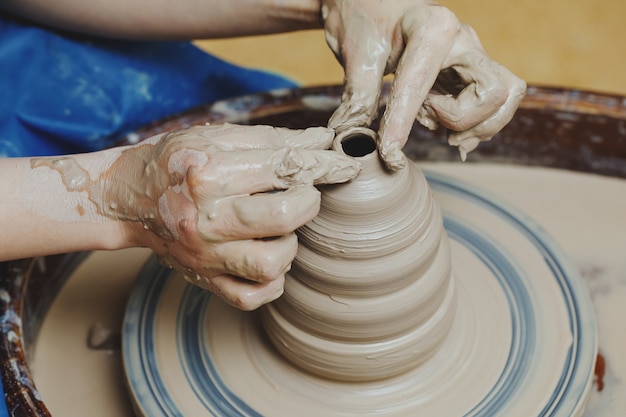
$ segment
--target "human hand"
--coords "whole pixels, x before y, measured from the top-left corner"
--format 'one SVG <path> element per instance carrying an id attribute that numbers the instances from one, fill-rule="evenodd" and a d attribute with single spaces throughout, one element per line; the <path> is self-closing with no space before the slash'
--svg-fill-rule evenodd
<path id="1" fill-rule="evenodd" d="M 342 102 L 329 121 L 329 126 L 339 132 L 353 126 L 369 126 L 377 115 L 384 74 L 396 72 L 387 106 L 381 121 L 378 146 L 380 155 L 390 169 L 401 169 L 406 160 L 401 150 L 406 142 L 415 119 L 428 128 L 433 130 L 440 124 L 451 130 L 448 140 L 450 144 L 458 147 L 462 159 L 482 141 L 489 140 L 510 121 L 526 91 L 526 84 L 507 69 L 493 61 L 486 55 L 476 34 L 471 27 L 461 23 L 451 11 L 434 1 L 424 0 L 322 0 L 322 14 L 328 43 L 345 70 L 345 86 Z"/>
<path id="2" fill-rule="evenodd" d="M 265 126 L 240 126 L 227 124 L 195 127 L 158 136 L 124 151 L 116 162 L 99 199 L 108 217 L 132 221 L 129 231 L 140 243 L 153 249 L 164 263 L 182 272 L 190 282 L 213 292 L 240 309 L 251 310 L 282 295 L 284 278 L 297 251 L 297 240 L 294 230 L 316 216 L 319 209 L 320 195 L 313 184 L 344 182 L 356 176 L 359 169 L 357 161 L 339 153 L 325 150 L 332 142 L 334 135 L 331 129 L 313 128 L 299 131 Z"/>

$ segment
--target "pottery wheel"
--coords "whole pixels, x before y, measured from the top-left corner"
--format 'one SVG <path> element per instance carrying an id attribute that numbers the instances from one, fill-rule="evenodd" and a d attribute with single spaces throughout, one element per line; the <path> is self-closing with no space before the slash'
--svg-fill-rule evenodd
<path id="1" fill-rule="evenodd" d="M 366 415 L 387 416 L 410 415 L 441 416 L 573 416 L 581 414 L 592 380 L 597 346 L 592 305 L 587 291 L 576 270 L 542 229 L 528 217 L 476 188 L 439 174 L 427 174 L 429 183 L 444 215 L 444 224 L 452 244 L 452 264 L 459 299 L 452 331 L 434 357 L 418 367 L 398 376 L 375 382 L 352 383 L 324 380 L 293 367 L 272 348 L 259 321 L 259 314 L 241 312 L 227 306 L 216 297 L 189 284 L 152 258 L 139 275 L 127 307 L 123 331 L 123 354 L 126 376 L 137 414 L 144 416 L 329 416 Z"/>

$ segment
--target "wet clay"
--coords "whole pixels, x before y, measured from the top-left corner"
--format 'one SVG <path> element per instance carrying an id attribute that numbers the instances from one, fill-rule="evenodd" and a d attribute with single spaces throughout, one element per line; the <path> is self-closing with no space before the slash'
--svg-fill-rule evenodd
<path id="1" fill-rule="evenodd" d="M 329 120 L 329 126 L 341 131 L 356 126 L 370 126 L 377 114 L 383 76 L 389 73 L 395 73 L 392 89 L 380 125 L 380 155 L 390 169 L 399 170 L 406 164 L 401 150 L 406 142 L 415 119 L 428 128 L 433 130 L 440 124 L 450 130 L 449 143 L 457 147 L 462 160 L 481 142 L 489 140 L 510 121 L 525 94 L 526 84 L 507 69 L 489 58 L 472 28 L 460 22 L 452 12 L 435 1 L 398 0 L 393 2 L 342 0 L 322 0 L 321 13 L 325 28 L 327 42 L 345 68 L 344 90 L 341 104 Z"/>
<path id="2" fill-rule="evenodd" d="M 113 272 L 106 268 L 107 263 L 119 266 L 123 253 L 97 253 L 105 259 L 93 268 L 70 280 L 63 290 L 67 294 L 71 290 L 76 300 L 84 304 L 80 315 L 66 297 L 56 300 L 52 315 L 48 315 L 35 351 L 36 381 L 48 406 L 52 407 L 53 415 L 80 416 L 93 414 L 134 416 L 132 409 L 119 406 L 116 394 L 123 398 L 123 375 L 110 376 L 117 368 L 111 365 L 108 356 L 86 349 L 84 336 L 93 322 L 107 317 L 106 312 L 116 305 L 115 316 L 120 321 L 127 292 L 135 278 L 134 273 L 123 269 Z M 617 266 L 606 271 L 617 286 L 620 281 L 619 266 L 624 264 L 619 250 L 626 234 L 615 233 L 616 226 L 621 230 L 620 213 L 623 197 L 616 203 L 615 196 L 626 195 L 623 182 L 553 170 L 521 168 L 499 165 L 494 167 L 484 164 L 463 165 L 455 171 L 448 165 L 438 168 L 443 172 L 455 173 L 458 178 L 488 186 L 493 195 L 514 200 L 516 206 L 528 210 L 568 247 L 568 254 L 576 259 L 598 259 Z M 319 405 L 330 401 L 329 397 L 350 397 L 345 401 L 359 409 L 351 415 L 365 415 L 373 409 L 381 409 L 382 400 L 375 402 L 351 395 L 345 383 L 341 385 L 324 382 L 329 388 L 324 392 L 319 384 L 302 382 L 308 376 L 287 369 L 283 355 L 259 355 L 265 344 L 241 348 L 258 333 L 259 324 L 246 313 L 239 314 L 242 321 L 251 320 L 250 326 L 236 326 L 231 317 L 238 314 L 226 305 L 210 307 L 217 312 L 201 327 L 215 327 L 208 340 L 224 350 L 215 364 L 237 382 L 230 386 L 253 404 L 253 399 L 268 398 L 265 415 L 348 415 L 332 409 L 328 412 L 303 412 L 306 406 L 288 389 L 276 394 L 283 382 L 289 388 L 302 386 L 306 396 L 313 396 Z M 451 350 L 443 350 L 443 362 L 435 364 L 437 369 L 446 369 L 452 360 L 456 363 L 442 381 L 448 381 L 467 368 L 458 368 L 458 363 L 471 363 L 470 368 L 479 368 L 478 374 L 467 377 L 473 383 L 461 385 L 460 397 L 448 384 L 428 380 L 431 389 L 443 384 L 439 405 L 449 403 L 451 398 L 460 401 L 472 387 L 477 386 L 491 369 L 498 366 L 498 357 L 491 349 L 494 345 L 483 343 L 493 335 L 478 332 L 487 329 L 499 329 L 492 323 L 494 306 L 490 304 L 484 327 L 470 330 L 477 335 L 476 346 L 488 354 L 485 362 L 456 357 Z M 618 337 L 601 344 L 614 356 L 608 357 L 604 390 L 599 397 L 600 401 L 587 416 L 604 417 L 618 415 L 621 410 L 619 391 L 624 388 L 619 382 L 621 373 L 612 373 L 624 367 L 619 363 L 621 343 Z M 125 276 L 127 289 L 109 291 L 104 312 L 94 312 L 93 303 L 85 302 L 85 298 L 102 301 L 102 288 L 110 285 L 111 279 L 93 280 L 93 276 L 105 270 L 116 277 Z M 584 225 L 589 211 L 598 201 L 606 210 L 601 213 L 604 222 L 588 240 L 574 239 L 579 230 L 570 224 Z M 620 335 L 615 302 L 606 308 L 600 327 L 605 335 Z M 592 191 L 593 203 L 589 200 L 580 211 L 562 211 L 563 204 L 574 206 L 581 202 L 576 192 L 581 186 Z M 468 266 L 466 262 L 458 268 L 460 302 L 467 297 L 462 288 Z M 58 375 L 74 368 L 77 372 L 63 388 L 58 385 Z M 598 243 L 609 239 L 613 262 L 605 259 Z M 362 394 L 385 384 L 354 385 L 349 387 Z M 164 349 L 161 357 L 170 365 L 177 351 Z M 481 288 L 481 306 L 491 302 L 483 288 L 470 280 L 470 285 Z M 166 310 L 159 314 L 163 321 L 170 322 L 176 311 Z M 133 253 L 126 262 L 133 261 L 138 269 L 144 259 Z M 409 398 L 415 391 L 402 387 L 400 400 Z M 248 378 L 254 369 L 264 372 L 259 379 Z M 278 409 L 284 402 L 294 406 L 281 414 Z M 609 295 L 605 291 L 595 292 L 599 302 Z M 181 385 L 181 381 L 167 373 L 173 386 Z M 463 414 L 445 414 L 434 408 L 431 415 L 459 415 Z M 534 384 L 540 392 L 544 378 L 540 378 Z M 69 330 L 67 339 L 58 337 L 59 332 Z M 422 378 L 410 381 L 409 387 L 419 385 Z M 542 179 L 545 189 L 532 186 Z M 444 200 L 441 205 L 445 212 L 451 208 Z M 72 352 L 70 361 L 67 351 L 75 347 L 81 348 Z M 201 412 L 191 412 L 185 415 L 200 416 Z M 608 284 L 606 279 L 601 279 L 601 288 Z M 386 391 L 396 379 L 388 380 Z M 406 412 L 395 415 L 423 415 Z M 457 348 L 468 341 L 460 340 Z M 84 372 L 85 366 L 90 367 L 90 372 Z M 622 290 L 619 300 L 625 300 Z M 160 351 L 165 347 L 154 344 Z M 248 363 L 248 352 L 253 359 Z M 165 335 L 174 338 L 177 333 Z M 521 415 L 538 415 L 530 412 Z M 435 194 L 437 201 L 442 196 Z M 429 388 L 421 385 L 420 390 Z M 321 391 L 318 396 L 313 390 Z"/>
<path id="3" fill-rule="evenodd" d="M 296 147 L 315 149 L 323 141 L 313 140 L 315 134 L 324 138 L 323 131 L 315 129 L 293 133 L 283 144 L 278 141 L 280 136 L 272 134 L 275 129 L 268 126 L 256 126 L 256 135 L 264 133 L 269 137 L 254 137 L 259 143 L 251 143 L 250 136 L 237 132 L 237 126 L 226 124 L 220 126 L 202 127 L 181 132 L 176 132 L 144 142 L 140 145 L 126 148 L 110 164 L 94 174 L 72 157 L 48 158 L 36 158 L 31 160 L 31 169 L 47 167 L 58 172 L 68 192 L 85 192 L 101 213 L 112 219 L 140 222 L 163 237 L 170 238 L 176 234 L 176 230 L 164 224 L 163 216 L 158 209 L 158 202 L 168 188 L 179 187 L 181 192 L 188 192 L 188 171 L 201 170 L 211 163 L 224 171 L 213 174 L 216 178 L 202 178 L 207 182 L 214 181 L 204 190 L 206 195 L 186 195 L 202 204 L 204 211 L 211 215 L 209 199 L 213 205 L 219 198 L 235 194 L 241 189 L 268 188 L 254 173 L 262 168 L 257 160 L 268 161 L 275 176 L 267 191 L 284 189 L 294 185 L 331 183 L 347 181 L 357 173 L 358 166 L 346 159 L 340 160 L 328 152 L 316 154 L 297 151 Z M 247 182 L 244 186 L 233 184 L 225 174 L 247 172 Z M 255 149 L 264 150 L 264 146 L 270 148 L 253 159 L 248 155 L 234 152 Z M 325 137 L 333 137 L 330 130 Z"/>
<path id="4" fill-rule="evenodd" d="M 208 298 L 183 286 L 180 279 L 168 279 L 154 270 L 148 271 L 135 289 L 126 322 L 125 339 L 139 349 L 130 349 L 124 362 L 137 400 L 143 407 L 140 415 L 155 416 L 154 401 L 143 396 L 148 389 L 166 393 L 176 402 L 172 415 L 225 415 L 221 408 L 248 407 L 253 411 L 244 415 L 317 416 L 375 415 L 382 416 L 433 415 L 464 415 L 479 408 L 477 415 L 498 415 L 515 409 L 514 415 L 539 415 L 554 396 L 574 344 L 565 299 L 542 253 L 512 222 L 479 203 L 475 205 L 454 191 L 442 193 L 440 188 L 437 201 L 443 201 L 456 232 L 456 240 L 448 240 L 451 258 L 444 243 L 431 243 L 438 236 L 436 216 L 432 215 L 431 233 L 419 234 L 426 251 L 416 244 L 414 257 L 404 263 L 387 264 L 388 270 L 372 274 L 367 254 L 374 260 L 377 254 L 367 246 L 386 248 L 384 238 L 372 240 L 366 235 L 359 246 L 358 229 L 348 233 L 341 227 L 372 216 L 380 221 L 367 223 L 361 228 L 370 233 L 377 227 L 394 230 L 394 221 L 384 222 L 385 211 L 366 217 L 351 199 L 328 220 L 331 238 L 311 233 L 301 240 L 321 241 L 321 262 L 296 278 L 288 273 L 285 295 L 259 312 L 246 313 L 232 309 L 216 298 Z M 404 280 L 393 273 L 398 269 L 410 270 L 413 263 L 424 266 Z M 430 195 L 429 187 L 420 188 L 420 174 L 415 174 L 415 196 Z M 351 268 L 337 269 L 333 261 L 347 253 Z M 368 174 L 368 165 L 362 160 L 363 172 L 353 181 L 337 189 L 349 187 Z M 581 398 L 577 391 L 565 406 L 571 411 Z M 327 268 L 344 275 L 339 279 L 323 275 Z M 527 291 L 513 287 L 526 280 L 533 281 Z M 158 385 L 151 382 L 156 375 L 168 375 Z M 358 154 L 374 147 L 353 146 Z M 375 193 L 384 195 L 390 188 L 388 183 Z M 413 285 L 421 286 L 426 294 L 412 292 Z M 145 354 L 149 357 L 150 370 L 142 366 Z M 418 216 L 428 217 L 427 210 L 417 208 Z M 145 346 L 159 347 L 154 353 L 145 350 Z M 394 254 L 380 256 L 379 265 Z M 292 272 L 300 268 L 298 254 Z M 392 275 L 390 290 L 383 285 Z M 435 247 L 436 255 L 428 254 L 428 247 Z M 415 302 L 422 306 L 421 312 L 413 309 Z M 152 287 L 161 289 L 154 299 Z M 567 415 L 580 415 L 580 407 Z M 584 375 L 583 389 L 591 380 Z M 341 192 L 333 203 L 343 202 Z M 326 209 L 323 190 L 322 217 Z M 583 337 L 593 345 L 594 336 Z M 301 246 L 317 247 L 309 241 Z M 403 299 L 405 291 L 414 295 Z M 503 413 L 490 413 L 495 407 Z M 592 366 L 580 365 L 591 372 Z"/>
<path id="5" fill-rule="evenodd" d="M 159 240 L 149 236 L 139 240 L 156 251 L 163 263 L 182 271 L 193 282 L 221 295 L 236 298 L 233 287 L 225 288 L 211 280 L 216 276 L 228 274 L 257 281 L 274 279 L 284 272 L 295 252 L 295 236 L 293 230 L 316 215 L 320 194 L 312 185 L 347 181 L 359 171 L 358 163 L 352 159 L 323 149 L 329 145 L 334 136 L 333 131 L 325 128 L 314 128 L 298 131 L 262 126 L 223 125 L 199 126 L 153 138 L 142 144 L 112 151 L 118 156 L 94 174 L 82 165 L 77 157 L 39 158 L 30 161 L 33 173 L 45 168 L 58 172 L 67 192 L 80 195 L 94 207 L 97 215 L 113 220 L 137 223 L 156 235 Z M 251 301 L 249 309 L 283 292 L 280 279 L 261 300 Z M 273 252 L 267 265 L 259 265 L 258 257 L 267 257 L 262 251 Z M 281 237 L 270 242 L 246 243 L 256 238 Z M 244 242 L 245 247 L 228 245 L 229 242 Z"/>
<path id="6" fill-rule="evenodd" d="M 297 366 L 326 378 L 360 381 L 387 378 L 406 371 L 428 359 L 435 352 L 450 330 L 456 306 L 456 297 L 451 269 L 450 250 L 439 207 L 433 199 L 423 174 L 412 164 L 397 173 L 385 168 L 376 151 L 375 133 L 369 129 L 354 128 L 335 138 L 334 149 L 357 158 L 363 167 L 359 176 L 347 184 L 322 187 L 322 203 L 318 216 L 299 230 L 299 249 L 286 280 L 284 296 L 264 309 L 264 323 L 267 335 L 277 349 Z"/>
<path id="7" fill-rule="evenodd" d="M 145 150 L 153 145 L 143 145 L 136 149 L 130 149 L 123 151 L 115 163 L 95 179 L 91 178 L 86 168 L 82 167 L 74 157 L 47 158 L 31 159 L 31 169 L 35 169 L 45 167 L 58 172 L 67 191 L 71 193 L 85 193 L 101 215 L 115 220 L 140 221 L 148 228 L 150 224 L 157 225 L 158 210 L 156 206 L 151 203 L 157 193 L 166 187 L 168 178 L 164 171 L 149 167 L 145 160 Z M 149 189 L 140 190 L 141 182 L 132 184 L 120 181 L 114 174 L 118 164 L 123 165 L 137 166 L 138 171 L 142 168 L 139 164 L 129 164 L 129 159 L 134 161 L 137 156 L 141 156 L 146 168 L 143 173 L 132 172 L 129 178 L 134 179 L 144 176 L 147 180 L 145 184 L 153 184 Z M 171 234 L 166 230 L 157 229 L 159 234 L 171 238 Z M 118 183 L 109 189 L 109 184 Z"/>

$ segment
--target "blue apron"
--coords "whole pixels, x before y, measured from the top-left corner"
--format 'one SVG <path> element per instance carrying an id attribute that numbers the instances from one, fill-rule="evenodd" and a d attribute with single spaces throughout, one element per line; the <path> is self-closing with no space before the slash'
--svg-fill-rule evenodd
<path id="1" fill-rule="evenodd" d="M 280 88 L 290 88 L 296 86 L 291 80 L 261 71 L 241 68 L 209 55 L 188 42 L 142 42 L 99 39 L 47 30 L 0 13 L 0 156 L 34 156 L 84 152 L 101 149 L 123 134 L 161 117 L 198 105 L 230 97 Z"/>
<path id="2" fill-rule="evenodd" d="M 156 119 L 202 104 L 235 96 L 283 88 L 294 88 L 295 83 L 282 77 L 261 71 L 238 67 L 205 53 L 188 42 L 143 42 L 99 39 L 49 30 L 0 12 L 0 157 L 56 155 L 92 151 L 104 148 L 122 135 Z M 0 417 L 8 416 L 5 401 L 0 400 Z M 0 380 L 0 395 L 4 392 Z"/>

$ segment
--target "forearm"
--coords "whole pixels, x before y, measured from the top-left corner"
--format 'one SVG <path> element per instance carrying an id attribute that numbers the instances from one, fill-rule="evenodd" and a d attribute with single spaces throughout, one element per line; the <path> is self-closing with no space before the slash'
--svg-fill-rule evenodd
<path id="1" fill-rule="evenodd" d="M 86 192 L 81 191 L 65 183 L 60 171 L 54 168 L 54 161 L 60 158 L 0 158 L 0 190 L 3 202 L 0 206 L 0 260 L 5 260 L 58 253 L 84 250 L 117 249 L 133 245 L 128 239 L 124 222 L 102 216 Z M 72 156 L 71 158 L 92 175 L 99 171 L 106 159 L 102 153 Z"/>
<path id="2" fill-rule="evenodd" d="M 320 27 L 319 15 L 320 9 L 319 0 L 182 0 L 174 2 L 169 0 L 138 0 L 130 2 L 123 0 L 114 0 L 95 2 L 84 0 L 63 0 L 52 2 L 41 0 L 7 0 L 0 6 L 11 12 L 55 27 L 94 35 L 118 38 L 147 39 L 194 39 L 228 37 L 275 33 Z"/>

